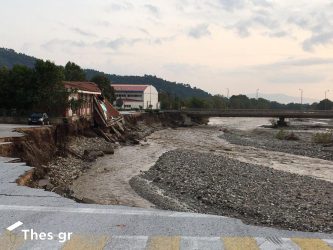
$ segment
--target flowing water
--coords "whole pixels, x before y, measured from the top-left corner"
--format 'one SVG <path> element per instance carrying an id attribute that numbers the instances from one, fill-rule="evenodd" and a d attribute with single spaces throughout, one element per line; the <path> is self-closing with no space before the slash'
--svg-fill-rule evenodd
<path id="1" fill-rule="evenodd" d="M 262 125 L 270 125 L 269 119 L 245 118 L 211 118 L 209 125 L 190 128 L 167 129 L 158 131 L 150 135 L 141 145 L 120 147 L 116 150 L 114 155 L 99 158 L 93 167 L 76 180 L 72 187 L 75 197 L 82 199 L 84 198 L 100 204 L 116 204 L 141 207 L 154 207 L 151 203 L 139 196 L 129 185 L 129 180 L 133 177 L 150 168 L 158 159 L 163 153 L 178 148 L 226 155 L 244 162 L 272 168 L 279 170 L 286 171 L 302 175 L 308 175 L 317 178 L 333 182 L 333 162 L 313 158 L 266 150 L 245 146 L 232 145 L 218 136 L 223 134 L 222 130 L 226 128 L 232 130 L 252 131 Z M 259 128 L 263 130 L 270 130 L 263 128 Z"/>

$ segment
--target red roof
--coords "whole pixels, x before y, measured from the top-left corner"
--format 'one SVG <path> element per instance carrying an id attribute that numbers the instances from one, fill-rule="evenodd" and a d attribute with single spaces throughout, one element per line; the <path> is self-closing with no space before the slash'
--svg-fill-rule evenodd
<path id="1" fill-rule="evenodd" d="M 138 92 L 142 92 L 148 87 L 150 86 L 148 85 L 142 85 L 120 84 L 112 84 L 112 86 L 115 90 L 116 91 L 129 91 Z"/>
<path id="2" fill-rule="evenodd" d="M 90 92 L 95 92 L 96 94 L 100 94 L 101 92 L 101 91 L 97 85 L 98 84 L 96 84 L 92 82 L 85 82 L 67 81 L 62 82 L 64 83 L 65 88 L 77 89 L 78 90 Z"/>

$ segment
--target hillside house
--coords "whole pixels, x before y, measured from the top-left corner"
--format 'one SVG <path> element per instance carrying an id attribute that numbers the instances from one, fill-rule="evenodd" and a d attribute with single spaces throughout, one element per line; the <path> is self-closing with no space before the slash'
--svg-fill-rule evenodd
<path id="1" fill-rule="evenodd" d="M 91 82 L 73 82 L 65 81 L 64 85 L 66 89 L 74 91 L 69 97 L 70 100 L 82 100 L 82 104 L 81 105 L 77 110 L 73 110 L 72 108 L 68 108 L 65 113 L 65 117 L 74 119 L 81 117 L 88 118 L 88 119 L 92 118 L 93 114 L 93 98 L 98 96 L 101 95 L 101 91 L 95 83 Z"/>
<path id="2" fill-rule="evenodd" d="M 66 110 L 64 116 L 72 121 L 81 118 L 85 118 L 88 120 L 96 122 L 98 125 L 106 127 L 120 116 L 119 112 L 105 99 L 101 96 L 101 91 L 96 83 L 90 82 L 71 82 L 67 81 L 63 82 L 66 89 L 74 92 L 69 96 L 69 100 L 81 100 L 80 104 L 77 109 L 69 108 Z"/>
<path id="3" fill-rule="evenodd" d="M 158 92 L 154 86 L 150 85 L 146 85 L 116 84 L 111 84 L 115 91 L 116 100 L 113 105 L 122 104 L 120 108 L 125 109 L 160 109 L 160 104 L 158 98 Z"/>

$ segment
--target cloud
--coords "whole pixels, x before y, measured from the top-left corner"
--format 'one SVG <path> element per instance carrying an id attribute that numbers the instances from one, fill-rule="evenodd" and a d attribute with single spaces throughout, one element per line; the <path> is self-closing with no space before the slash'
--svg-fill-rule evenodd
<path id="1" fill-rule="evenodd" d="M 307 39 L 303 42 L 303 49 L 306 51 L 311 52 L 313 51 L 315 46 L 321 45 L 325 45 L 333 43 L 333 32 L 326 32 L 328 33 L 323 33 L 312 35 L 313 36 Z"/>
<path id="2" fill-rule="evenodd" d="M 312 57 L 313 58 L 292 59 L 294 58 L 279 61 L 277 62 L 268 64 L 260 65 L 255 66 L 254 69 L 265 70 L 275 70 L 279 68 L 282 68 L 289 69 L 293 67 L 310 67 L 324 65 L 333 65 L 333 57 L 331 58 L 324 58 Z"/>
<path id="3" fill-rule="evenodd" d="M 248 7 L 251 8 L 251 5 L 254 6 L 266 8 L 270 8 L 274 5 L 269 1 L 265 0 L 218 0 L 218 4 L 225 10 L 227 11 L 231 11 L 240 10 Z"/>
<path id="4" fill-rule="evenodd" d="M 326 78 L 322 75 L 309 74 L 301 73 L 285 73 L 283 74 L 275 75 L 267 79 L 270 83 L 285 84 L 306 84 L 317 83 L 322 81 Z"/>
<path id="5" fill-rule="evenodd" d="M 197 39 L 199 39 L 206 36 L 210 36 L 211 34 L 210 30 L 209 32 L 209 28 L 208 24 L 200 24 L 196 26 L 192 28 L 191 28 L 188 34 L 191 37 Z"/>
<path id="6" fill-rule="evenodd" d="M 276 38 L 280 38 L 289 36 L 289 33 L 285 31 L 280 31 L 274 32 L 275 31 L 266 33 L 266 35 L 268 35 L 270 37 Z"/>
<path id="7" fill-rule="evenodd" d="M 234 11 L 235 9 L 242 8 L 245 6 L 245 1 L 243 0 L 220 0 L 218 1 L 219 3 L 222 7 L 224 9 L 228 11 Z"/>
<path id="8" fill-rule="evenodd" d="M 237 30 L 236 31 L 240 37 L 246 37 L 251 35 L 251 34 L 250 30 L 258 28 L 263 28 L 269 31 L 266 32 L 262 34 L 273 36 L 277 35 L 275 36 L 282 35 L 280 28 L 281 24 L 274 16 L 271 12 L 272 11 L 261 10 L 259 11 L 254 11 L 250 13 L 250 17 L 245 18 L 240 20 L 233 24 L 226 26 L 227 29 Z"/>
<path id="9" fill-rule="evenodd" d="M 94 43 L 94 44 L 96 47 L 105 48 L 110 48 L 114 50 L 117 50 L 125 46 L 133 46 L 138 43 L 143 41 L 143 39 L 139 38 L 132 38 L 134 39 L 125 38 L 121 37 L 123 38 L 119 38 L 112 40 L 101 40 Z"/>
<path id="10" fill-rule="evenodd" d="M 76 33 L 83 36 L 90 37 L 96 37 L 96 34 L 88 32 L 76 27 L 69 29 Z"/>
<path id="11" fill-rule="evenodd" d="M 255 6 L 268 7 L 273 7 L 272 1 L 262 0 L 251 0 L 252 4 L 257 5 Z"/>
<path id="12" fill-rule="evenodd" d="M 295 12 L 291 12 L 287 23 L 295 25 L 300 28 L 307 31 L 311 32 L 310 36 L 302 42 L 302 46 L 305 51 L 312 52 L 314 51 L 315 47 L 322 45 L 327 45 L 333 43 L 333 5 L 331 1 L 331 4 L 319 4 L 309 11 Z"/>
<path id="13" fill-rule="evenodd" d="M 87 46 L 88 45 L 84 42 L 80 41 L 68 40 L 57 39 L 53 39 L 41 45 L 44 49 L 51 50 L 52 50 L 59 47 L 63 49 L 71 48 L 75 47 L 78 48 L 82 48 Z"/>
<path id="14" fill-rule="evenodd" d="M 161 15 L 160 14 L 159 10 L 156 6 L 149 4 L 144 5 L 145 8 L 154 15 L 157 16 Z"/>
<path id="15" fill-rule="evenodd" d="M 123 2 L 112 3 L 114 4 L 109 5 L 104 9 L 107 11 L 124 11 L 129 10 L 134 8 L 132 7 L 134 7 L 132 3 L 125 1 L 121 1 Z"/>
<path id="16" fill-rule="evenodd" d="M 93 43 L 92 45 L 99 48 L 110 48 L 114 50 L 118 50 L 122 48 L 122 47 L 129 46 L 129 47 L 134 46 L 139 43 L 144 43 L 154 45 L 160 45 L 164 43 L 164 42 L 168 42 L 173 40 L 178 36 L 168 36 L 164 37 L 146 38 L 125 38 L 123 37 L 111 40 L 101 40 Z"/>

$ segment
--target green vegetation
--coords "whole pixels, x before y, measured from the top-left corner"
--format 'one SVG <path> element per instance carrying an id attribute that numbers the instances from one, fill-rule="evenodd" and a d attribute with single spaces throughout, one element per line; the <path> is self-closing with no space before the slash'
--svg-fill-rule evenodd
<path id="1" fill-rule="evenodd" d="M 56 115 L 61 114 L 69 104 L 68 99 L 69 94 L 62 83 L 64 79 L 64 72 L 63 68 L 49 61 L 36 60 L 35 67 L 31 69 L 25 66 L 20 65 L 16 65 L 11 69 L 9 69 L 2 67 L 0 71 L 0 107 L 4 110 L 12 110 L 23 111 L 27 113 L 32 111 L 37 112 L 46 112 L 52 115 Z"/>
<path id="2" fill-rule="evenodd" d="M 20 53 L 18 53 L 11 49 L 1 48 L 0 49 L 0 67 L 2 66 L 6 67 L 10 69 L 14 67 L 14 65 L 21 65 L 26 66 L 29 68 L 33 68 L 37 59 L 33 57 Z"/>
<path id="3" fill-rule="evenodd" d="M 300 139 L 299 138 L 295 133 L 292 133 L 294 132 L 288 133 L 284 130 L 280 130 L 275 136 L 276 139 L 283 140 L 295 141 Z"/>
<path id="4" fill-rule="evenodd" d="M 97 84 L 101 90 L 102 91 L 102 95 L 109 101 L 112 103 L 115 99 L 115 94 L 114 90 L 111 86 L 111 83 L 109 79 L 106 75 L 102 74 L 98 75 L 97 75 L 92 78 L 91 81 Z"/>
<path id="5" fill-rule="evenodd" d="M 313 142 L 320 144 L 333 143 L 333 131 L 327 131 L 329 132 L 325 132 L 315 133 L 312 138 Z"/>
<path id="6" fill-rule="evenodd" d="M 68 62 L 65 66 L 64 70 L 65 78 L 66 81 L 86 81 L 86 77 L 85 73 L 81 68 L 80 66 L 75 64 L 76 63 Z"/>

